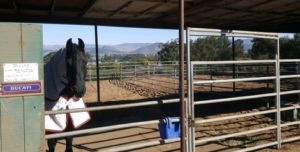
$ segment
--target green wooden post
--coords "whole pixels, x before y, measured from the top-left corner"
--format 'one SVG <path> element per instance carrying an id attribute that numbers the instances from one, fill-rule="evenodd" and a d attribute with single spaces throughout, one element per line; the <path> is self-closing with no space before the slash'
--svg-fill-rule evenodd
<path id="1" fill-rule="evenodd" d="M 43 150 L 42 145 L 44 133 L 44 127 L 43 123 L 44 113 L 44 96 L 40 94 L 39 95 L 12 97 L 0 97 L 0 152 L 38 152 Z M 4 82 L 3 73 L 3 63 L 38 63 L 39 69 L 39 80 L 43 82 L 43 68 L 42 45 L 42 25 L 28 24 L 2 23 L 0 26 L 0 67 L 0 82 Z"/>
<path id="2" fill-rule="evenodd" d="M 25 131 L 25 151 L 28 152 L 40 151 L 42 147 L 41 146 L 41 139 L 43 139 L 44 131 L 43 122 L 44 115 L 43 117 L 44 109 L 44 96 L 41 95 L 37 96 L 28 96 L 24 97 L 24 113 L 25 125 L 24 123 Z M 23 54 L 23 63 L 38 63 L 39 67 L 39 80 L 44 80 L 43 69 L 43 53 L 42 29 L 41 25 L 22 24 L 22 28 Z"/>

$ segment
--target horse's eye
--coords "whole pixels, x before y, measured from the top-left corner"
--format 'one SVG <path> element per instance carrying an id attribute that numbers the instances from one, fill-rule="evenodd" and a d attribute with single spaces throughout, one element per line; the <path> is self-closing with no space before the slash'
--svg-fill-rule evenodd
<path id="1" fill-rule="evenodd" d="M 70 64 L 72 64 L 72 59 L 67 59 L 67 63 Z"/>

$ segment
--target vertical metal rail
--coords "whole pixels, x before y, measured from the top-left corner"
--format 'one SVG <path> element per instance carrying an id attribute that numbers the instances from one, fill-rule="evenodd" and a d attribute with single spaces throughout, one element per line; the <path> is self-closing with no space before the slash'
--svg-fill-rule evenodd
<path id="1" fill-rule="evenodd" d="M 276 105 L 277 111 L 276 115 L 277 131 L 276 136 L 277 134 L 277 148 L 280 149 L 281 147 L 281 142 L 282 144 L 281 137 L 281 103 L 280 99 L 281 101 L 280 90 L 280 60 L 279 43 L 279 39 L 277 39 L 277 47 L 276 64 L 276 95 L 277 93 L 276 98 Z"/>
<path id="2" fill-rule="evenodd" d="M 191 65 L 191 61 L 190 56 L 191 56 L 190 49 L 190 37 L 189 28 L 187 28 L 186 33 L 187 54 L 187 58 L 188 82 L 188 101 L 187 106 L 188 112 L 188 121 L 189 119 L 187 126 L 187 151 L 190 152 L 194 152 L 195 150 L 195 148 L 194 128 L 191 123 L 193 120 L 194 122 L 194 106 L 193 101 L 194 103 L 193 92 L 193 65 Z"/>
<path id="3" fill-rule="evenodd" d="M 100 88 L 99 73 L 99 54 L 98 50 L 99 52 L 98 47 L 98 32 L 97 25 L 93 26 L 95 27 L 95 43 L 96 47 L 95 45 L 96 51 L 96 71 L 97 75 L 96 73 L 97 77 L 97 101 L 100 102 Z"/>
<path id="4" fill-rule="evenodd" d="M 180 88 L 180 96 L 181 114 L 181 152 L 186 152 L 186 112 L 185 94 L 184 83 L 184 0 L 180 0 L 179 3 L 180 16 L 179 35 L 179 42 L 180 48 L 179 46 L 180 66 Z"/>
<path id="5" fill-rule="evenodd" d="M 210 76 L 210 80 L 212 80 L 212 65 L 209 65 Z M 213 84 L 210 84 L 210 97 L 212 95 L 213 89 Z"/>
<path id="6" fill-rule="evenodd" d="M 300 63 L 298 62 L 296 62 L 297 66 L 296 64 L 297 70 L 297 74 L 300 74 Z M 298 77 L 297 80 L 298 88 L 296 89 L 300 89 L 300 81 Z M 300 104 L 300 94 L 298 94 L 298 102 L 299 100 L 298 104 Z"/>
<path id="7" fill-rule="evenodd" d="M 119 64 L 120 72 L 119 70 L 120 74 L 119 79 L 122 80 L 123 78 L 122 74 L 123 76 L 122 67 L 123 69 L 122 63 Z"/>
<path id="8" fill-rule="evenodd" d="M 234 62 L 235 58 L 235 38 L 233 35 L 232 40 L 232 59 Z M 232 75 L 233 74 L 232 76 L 233 80 L 236 76 L 235 65 L 234 63 L 232 66 L 232 73 L 233 71 Z M 236 86 L 234 81 L 233 83 L 233 92 L 237 91 L 236 90 L 235 86 Z"/>

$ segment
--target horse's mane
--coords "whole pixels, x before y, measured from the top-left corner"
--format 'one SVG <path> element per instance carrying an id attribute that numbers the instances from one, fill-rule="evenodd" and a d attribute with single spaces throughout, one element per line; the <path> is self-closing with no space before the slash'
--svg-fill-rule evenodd
<path id="1" fill-rule="evenodd" d="M 45 64 L 44 69 L 45 96 L 45 98 L 46 100 L 55 101 L 59 98 L 60 94 L 60 93 L 64 88 L 67 82 L 66 77 L 66 60 L 65 62 L 66 56 L 66 49 L 64 48 L 65 49 L 61 49 L 55 53 L 55 55 L 51 58 L 49 62 Z"/>

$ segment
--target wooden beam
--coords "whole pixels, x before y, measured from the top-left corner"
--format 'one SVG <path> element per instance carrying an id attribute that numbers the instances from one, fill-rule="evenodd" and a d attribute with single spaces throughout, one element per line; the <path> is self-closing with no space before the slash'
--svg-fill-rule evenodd
<path id="1" fill-rule="evenodd" d="M 254 11 L 250 9 L 252 9 L 259 6 L 267 4 L 271 2 L 273 2 L 269 0 L 268 0 L 261 2 L 251 6 L 244 8 L 230 8 L 226 6 L 218 6 L 214 5 L 206 6 L 212 9 L 222 9 L 231 11 L 231 12 L 223 14 L 217 22 L 212 24 L 217 25 L 219 25 L 220 20 L 222 20 L 222 26 L 223 25 L 229 24 L 235 26 L 242 26 L 246 24 L 250 24 L 250 21 L 248 20 L 253 20 L 254 22 L 254 24 L 265 23 L 266 23 L 266 20 L 272 21 L 275 18 L 297 19 L 299 18 L 298 15 L 291 15 L 273 12 L 267 11 Z M 247 15 L 240 16 L 237 18 L 243 18 L 243 21 L 236 21 L 235 23 L 229 20 L 227 21 L 223 19 L 222 18 L 222 16 L 229 16 L 233 14 L 237 14 L 238 13 L 246 13 Z M 253 15 L 257 15 L 261 16 L 266 15 L 264 16 L 269 16 L 270 19 L 260 18 Z M 284 6 L 273 7 L 272 9 L 278 9 Z M 246 18 L 250 18 L 249 17 L 254 19 L 245 20 Z M 291 3 L 286 4 L 289 5 L 291 5 Z"/>
<path id="2" fill-rule="evenodd" d="M 79 17 L 83 17 L 86 13 L 87 12 L 88 12 L 93 5 L 94 5 L 97 0 L 89 0 L 82 10 L 78 16 Z"/>
<path id="3" fill-rule="evenodd" d="M 12 2 L 14 9 L 16 13 L 19 13 L 19 8 L 15 0 L 12 0 Z"/>
<path id="4" fill-rule="evenodd" d="M 271 0 L 264 0 L 266 1 L 262 1 L 253 5 L 243 8 L 243 9 L 247 10 L 252 9 L 259 6 L 269 3 Z M 233 11 L 231 12 L 225 13 L 221 15 L 221 17 L 230 15 L 235 14 L 237 13 Z"/>
<path id="5" fill-rule="evenodd" d="M 133 3 L 133 1 L 129 1 L 120 7 L 115 11 L 108 16 L 109 17 L 113 17 L 115 15 L 120 13 L 120 11 L 121 13 L 123 9 L 127 7 Z"/>
<path id="6" fill-rule="evenodd" d="M 21 9 L 23 10 L 27 10 L 38 11 L 49 12 L 50 9 L 49 6 L 38 6 L 34 5 L 22 4 L 22 8 Z M 80 12 L 81 10 L 82 9 L 67 7 L 61 7 L 55 6 L 55 11 L 59 11 L 72 12 L 72 13 L 75 12 Z M 20 9 L 20 7 L 18 7 L 19 11 Z"/>
<path id="7" fill-rule="evenodd" d="M 266 0 L 261 2 L 248 7 L 242 8 L 235 8 L 224 6 L 219 6 L 215 4 L 207 5 L 207 7 L 209 7 L 213 9 L 222 9 L 232 11 L 232 13 L 236 13 L 238 12 L 254 14 L 267 15 L 273 16 L 288 17 L 298 17 L 298 15 L 290 15 L 281 13 L 273 12 L 269 10 L 260 11 L 256 11 L 252 10 L 252 9 L 262 5 L 265 5 L 269 3 L 274 2 L 274 0 Z M 279 9 L 283 7 L 289 6 L 294 4 L 296 2 L 289 2 L 283 6 L 281 5 L 276 7 L 272 7 L 271 10 L 274 10 Z"/>
<path id="8" fill-rule="evenodd" d="M 135 20 L 129 21 L 118 19 L 110 20 L 112 19 L 98 18 L 92 18 L 88 17 L 84 18 L 72 17 L 61 17 L 57 16 L 39 15 L 26 15 L 6 14 L 0 14 L 0 22 L 17 22 L 38 23 L 47 23 L 66 24 L 87 25 L 96 25 L 113 26 L 130 27 L 159 28 L 170 29 L 174 29 L 178 28 L 177 24 L 175 25 L 172 23 L 166 22 L 160 21 L 162 22 L 154 22 L 147 20 Z"/>
<path id="9" fill-rule="evenodd" d="M 267 4 L 273 1 L 274 0 L 264 0 L 266 1 L 262 1 L 258 3 L 248 7 L 244 8 L 245 9 L 252 9 L 260 6 L 263 5 Z"/>
<path id="10" fill-rule="evenodd" d="M 299 7 L 294 8 L 290 9 L 289 9 L 281 13 L 286 14 L 295 14 L 293 12 L 297 11 L 295 12 L 299 11 Z M 280 7 L 286 7 L 295 6 L 295 3 L 291 3 L 293 2 L 290 3 L 283 6 Z M 297 6 L 297 5 L 296 4 L 296 6 Z"/>
<path id="11" fill-rule="evenodd" d="M 56 0 L 52 0 L 51 3 L 49 14 L 51 16 L 53 14 L 55 7 Z"/>
<path id="12" fill-rule="evenodd" d="M 224 1 L 222 0 L 198 0 L 197 1 L 193 1 L 193 2 L 191 5 L 187 6 L 186 10 L 185 8 L 185 16 L 188 16 L 193 10 L 205 7 L 207 5 L 211 5 L 216 3 L 219 2 Z M 167 13 L 158 17 L 158 20 L 162 20 L 167 18 L 175 16 L 173 15 L 179 12 L 179 10 L 178 9 L 174 9 L 174 10 Z"/>
<path id="13" fill-rule="evenodd" d="M 186 14 L 192 15 L 195 13 L 192 13 L 196 11 L 197 14 L 197 10 L 199 10 L 199 8 L 207 8 L 207 6 L 215 5 L 216 4 L 225 0 L 204 0 L 200 1 L 200 0 L 196 2 L 194 3 L 196 4 L 194 4 L 190 7 L 186 9 Z M 232 1 L 228 2 L 228 5 L 234 3 L 236 3 L 236 0 L 230 0 Z M 209 7 L 209 10 L 210 8 L 212 12 L 213 10 L 213 9 Z"/>
<path id="14" fill-rule="evenodd" d="M 147 2 L 162 3 L 166 3 L 166 1 L 168 1 L 168 3 L 174 4 L 178 5 L 178 0 L 132 0 L 132 1 L 139 2 Z M 197 0 L 185 0 L 185 4 L 193 3 L 199 1 Z"/>
<path id="15" fill-rule="evenodd" d="M 150 12 L 163 4 L 159 3 L 157 4 L 156 4 L 139 13 L 138 14 L 127 19 L 127 20 L 131 20 L 138 17 L 146 14 Z"/>

